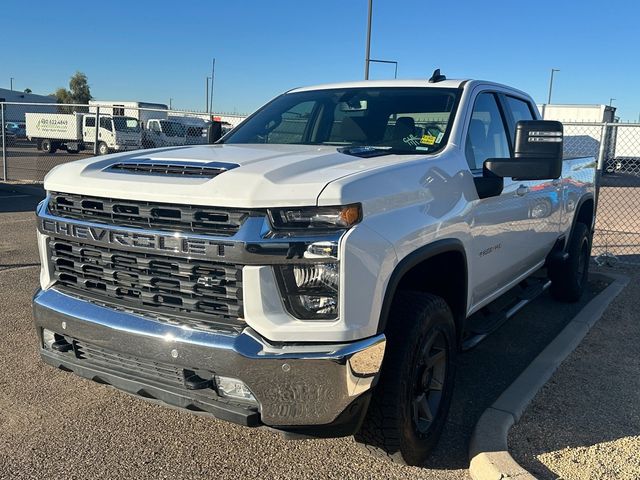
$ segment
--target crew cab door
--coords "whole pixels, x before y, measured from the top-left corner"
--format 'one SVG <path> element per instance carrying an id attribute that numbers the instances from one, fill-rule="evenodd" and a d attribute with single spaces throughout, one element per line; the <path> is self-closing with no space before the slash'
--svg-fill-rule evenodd
<path id="1" fill-rule="evenodd" d="M 528 213 L 528 221 L 532 235 L 528 239 L 528 248 L 531 254 L 531 262 L 544 259 L 558 239 L 562 217 L 562 213 L 560 201 L 561 197 L 561 179 L 551 180 L 517 181 L 518 187 L 524 193 L 523 197 Z M 506 114 L 507 122 L 512 146 L 515 142 L 515 135 L 516 123 L 521 120 L 537 120 L 534 107 L 527 99 L 508 94 L 504 94 L 499 96 Z"/>
<path id="2" fill-rule="evenodd" d="M 545 258 L 546 243 L 551 237 L 551 230 L 560 228 L 556 217 L 552 220 L 552 213 L 557 212 L 557 200 L 546 187 L 538 188 L 543 182 L 533 181 L 515 181 L 510 178 L 504 178 L 504 187 L 500 195 L 474 200 L 469 222 L 472 239 L 474 261 L 471 270 L 472 306 L 481 303 L 498 295 L 507 287 L 513 284 Z M 511 124 L 515 124 L 513 115 L 507 108 L 503 93 L 484 91 L 476 95 L 468 125 L 465 141 L 465 155 L 473 176 L 482 177 L 483 161 L 492 158 L 506 158 L 511 156 L 513 147 Z"/>

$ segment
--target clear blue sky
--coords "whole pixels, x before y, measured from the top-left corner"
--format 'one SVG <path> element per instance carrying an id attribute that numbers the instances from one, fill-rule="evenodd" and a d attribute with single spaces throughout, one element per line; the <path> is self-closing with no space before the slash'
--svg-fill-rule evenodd
<path id="1" fill-rule="evenodd" d="M 294 86 L 363 78 L 367 0 L 281 0 L 259 1 L 185 0 L 170 2 L 139 0 L 121 1 L 59 0 L 52 2 L 3 1 L 0 10 L 3 47 L 0 51 L 0 86 L 9 88 L 9 77 L 15 77 L 13 88 L 47 94 L 66 84 L 76 69 L 87 74 L 94 98 L 166 102 L 172 97 L 176 108 L 204 110 L 205 104 L 205 77 L 210 73 L 212 57 L 216 57 L 214 111 L 250 112 L 275 95 Z M 553 95 L 554 103 L 608 103 L 611 96 L 623 120 L 637 120 L 640 113 L 640 55 L 639 50 L 640 2 L 625 0 L 512 0 L 458 1 L 374 0 L 372 58 L 398 60 L 400 78 L 427 78 L 436 66 L 451 78 L 482 78 L 510 84 L 531 93 L 538 102 L 546 102 L 550 67 L 558 68 Z M 373 64 L 371 78 L 392 78 L 393 66 Z"/>

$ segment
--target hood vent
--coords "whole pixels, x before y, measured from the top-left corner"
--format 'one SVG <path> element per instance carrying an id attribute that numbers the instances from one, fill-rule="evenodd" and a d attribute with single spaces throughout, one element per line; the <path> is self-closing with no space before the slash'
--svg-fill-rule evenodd
<path id="1" fill-rule="evenodd" d="M 240 165 L 228 163 L 213 162 L 201 164 L 197 163 L 179 162 L 167 162 L 159 161 L 143 160 L 136 162 L 120 162 L 110 166 L 106 170 L 122 173 L 186 177 L 212 178 L 226 171 L 237 167 Z"/>

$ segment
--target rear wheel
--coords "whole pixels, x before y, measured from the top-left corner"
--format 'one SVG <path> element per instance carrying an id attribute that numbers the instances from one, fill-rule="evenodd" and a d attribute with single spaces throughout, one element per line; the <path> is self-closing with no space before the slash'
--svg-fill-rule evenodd
<path id="1" fill-rule="evenodd" d="M 443 299 L 434 295 L 415 292 L 400 292 L 394 301 L 387 334 L 387 348 L 380 378 L 363 424 L 355 436 L 356 441 L 373 454 L 405 465 L 422 465 L 437 442 L 445 422 L 452 396 L 455 371 L 456 341 L 454 321 L 451 310 Z"/>
<path id="2" fill-rule="evenodd" d="M 551 287 L 551 293 L 553 297 L 560 301 L 575 302 L 581 298 L 587 283 L 589 264 L 591 252 L 591 236 L 588 227 L 582 223 L 576 223 L 575 227 L 566 250 L 568 257 L 566 261 L 554 268 L 549 272 L 549 276 L 552 282 Z"/>
<path id="3" fill-rule="evenodd" d="M 41 148 L 45 153 L 52 154 L 56 152 L 57 148 L 55 144 L 50 140 L 48 139 L 44 139 L 41 144 Z"/>

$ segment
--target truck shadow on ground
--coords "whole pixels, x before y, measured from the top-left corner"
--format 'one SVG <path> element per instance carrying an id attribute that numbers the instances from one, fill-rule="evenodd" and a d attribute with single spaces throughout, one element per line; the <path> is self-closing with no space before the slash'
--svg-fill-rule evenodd
<path id="1" fill-rule="evenodd" d="M 608 283 L 591 280 L 582 299 L 576 304 L 561 303 L 553 300 L 548 292 L 540 296 L 474 349 L 459 355 L 456 383 L 453 400 L 443 435 L 425 467 L 432 469 L 466 469 L 469 465 L 468 450 L 470 437 L 477 422 L 486 408 L 490 407 L 500 395 L 595 295 L 604 289 Z"/>
<path id="2" fill-rule="evenodd" d="M 10 184 L 0 182 L 0 213 L 25 212 L 34 212 L 39 202 L 43 199 L 45 194 L 43 190 L 41 195 L 34 195 L 25 193 L 15 188 Z"/>

